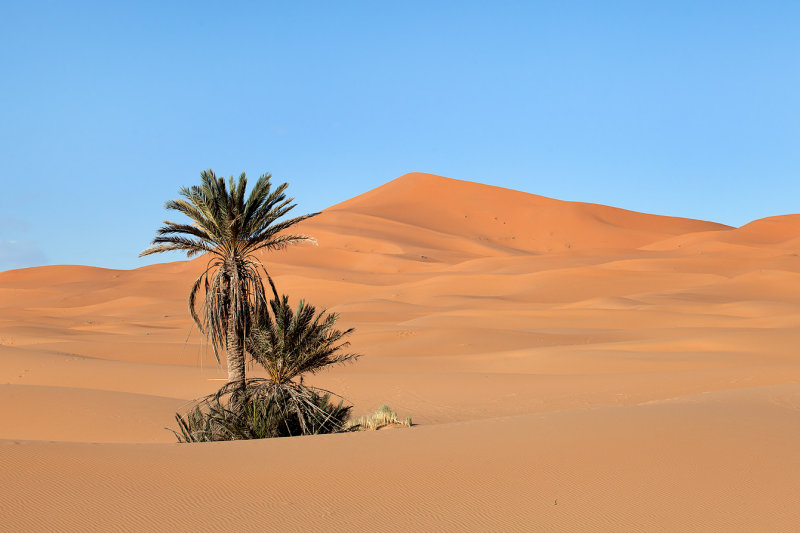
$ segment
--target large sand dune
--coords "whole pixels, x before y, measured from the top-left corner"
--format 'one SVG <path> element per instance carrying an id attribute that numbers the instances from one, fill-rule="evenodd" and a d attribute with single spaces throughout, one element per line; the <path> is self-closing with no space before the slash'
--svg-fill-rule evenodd
<path id="1" fill-rule="evenodd" d="M 122 272 L 74 265 L 0 272 L 0 530 L 288 530 L 753 531 L 793 531 L 800 522 L 800 250 L 800 215 L 770 217 L 736 228 L 710 222 L 644 214 L 599 205 L 568 202 L 425 174 L 410 174 L 328 209 L 301 228 L 320 242 L 263 257 L 282 292 L 341 313 L 342 325 L 357 327 L 352 346 L 365 355 L 359 362 L 313 378 L 313 382 L 343 394 L 361 414 L 385 402 L 420 425 L 407 430 L 202 445 L 178 445 L 165 427 L 189 399 L 214 391 L 226 374 L 190 322 L 185 301 L 192 282 L 206 264 L 203 258 Z"/>

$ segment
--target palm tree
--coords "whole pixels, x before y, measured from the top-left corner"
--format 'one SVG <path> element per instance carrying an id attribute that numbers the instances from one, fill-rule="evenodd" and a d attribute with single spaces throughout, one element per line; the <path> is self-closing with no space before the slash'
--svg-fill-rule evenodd
<path id="1" fill-rule="evenodd" d="M 245 384 L 245 361 L 244 342 L 253 318 L 265 311 L 267 299 L 264 292 L 264 281 L 261 272 L 269 279 L 268 273 L 256 255 L 260 250 L 277 250 L 302 242 L 316 242 L 313 238 L 300 234 L 285 234 L 284 230 L 319 213 L 280 220 L 295 207 L 293 199 L 285 196 L 286 182 L 272 190 L 269 173 L 261 175 L 245 201 L 247 180 L 244 172 L 236 182 L 232 176 L 226 181 L 209 169 L 201 173 L 202 185 L 180 188 L 181 199 L 168 201 L 164 208 L 177 211 L 191 219 L 190 225 L 165 221 L 150 246 L 139 257 L 169 251 L 184 251 L 189 258 L 203 253 L 211 256 L 204 271 L 195 281 L 189 296 L 189 309 L 194 322 L 203 333 L 209 336 L 218 362 L 220 349 L 226 350 L 229 382 L 243 388 Z M 202 306 L 198 306 L 198 296 L 202 286 L 204 294 Z"/>

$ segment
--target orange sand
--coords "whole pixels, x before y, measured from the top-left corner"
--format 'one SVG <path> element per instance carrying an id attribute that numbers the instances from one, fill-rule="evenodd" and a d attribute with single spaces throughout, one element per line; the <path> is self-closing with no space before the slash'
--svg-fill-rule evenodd
<path id="1" fill-rule="evenodd" d="M 263 257 L 282 291 L 340 313 L 342 326 L 356 326 L 353 348 L 366 355 L 357 363 L 313 378 L 312 382 L 343 394 L 361 415 L 385 402 L 420 425 L 406 430 L 246 442 L 179 445 L 165 428 L 188 400 L 215 390 L 226 375 L 187 318 L 186 294 L 204 259 L 118 271 L 79 266 L 44 267 L 0 272 L 0 530 L 163 530 L 380 531 L 794 531 L 800 515 L 800 215 L 773 217 L 735 228 L 709 222 L 642 214 L 598 205 L 567 202 L 424 174 L 410 174 L 325 211 L 301 229 L 319 239 L 319 247 L 305 246 Z"/>

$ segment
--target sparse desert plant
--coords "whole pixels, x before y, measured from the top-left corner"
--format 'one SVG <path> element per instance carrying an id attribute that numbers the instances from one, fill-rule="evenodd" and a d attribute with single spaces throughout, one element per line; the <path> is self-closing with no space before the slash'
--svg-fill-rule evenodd
<path id="1" fill-rule="evenodd" d="M 389 426 L 404 426 L 411 427 L 413 424 L 412 419 L 409 415 L 401 421 L 396 412 L 391 409 L 388 405 L 383 405 L 370 415 L 365 415 L 349 421 L 346 426 L 347 429 L 356 430 L 377 430 Z"/>
<path id="2" fill-rule="evenodd" d="M 306 235 L 284 233 L 287 229 L 317 213 L 282 220 L 295 206 L 285 193 L 286 182 L 272 190 L 269 173 L 259 177 L 246 200 L 247 179 L 243 172 L 236 182 L 232 176 L 227 181 L 210 170 L 201 172 L 201 185 L 180 189 L 181 199 L 167 201 L 165 208 L 179 212 L 191 219 L 191 225 L 165 221 L 152 242 L 152 246 L 141 252 L 140 256 L 170 251 L 184 251 L 189 258 L 202 254 L 212 254 L 207 267 L 194 283 L 189 296 L 189 311 L 196 325 L 209 337 L 218 362 L 220 349 L 226 351 L 229 381 L 245 388 L 245 339 L 254 315 L 260 314 L 267 303 L 262 274 L 269 279 L 269 275 L 255 253 L 260 251 L 281 249 L 297 243 L 315 241 Z M 198 296 L 202 287 L 204 294 L 202 305 L 198 307 Z"/>

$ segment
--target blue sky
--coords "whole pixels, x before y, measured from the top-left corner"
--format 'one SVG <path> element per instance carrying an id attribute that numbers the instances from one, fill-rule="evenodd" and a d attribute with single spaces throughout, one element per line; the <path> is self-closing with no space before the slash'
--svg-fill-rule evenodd
<path id="1" fill-rule="evenodd" d="M 302 212 L 323 209 L 414 170 L 502 186 L 561 199 L 594 202 L 641 211 L 706 219 L 738 226 L 759 217 L 800 212 L 800 2 L 243 2 L 230 5 L 220 2 L 27 2 L 0 3 L 0 69 L 0 160 L 3 166 L 0 200 L 0 270 L 46 264 L 85 264 L 114 268 L 133 268 L 154 262 L 181 259 L 180 255 L 138 259 L 166 214 L 162 205 L 183 186 L 194 184 L 205 167 L 224 175 L 271 171 L 278 181 L 288 181 Z"/>

